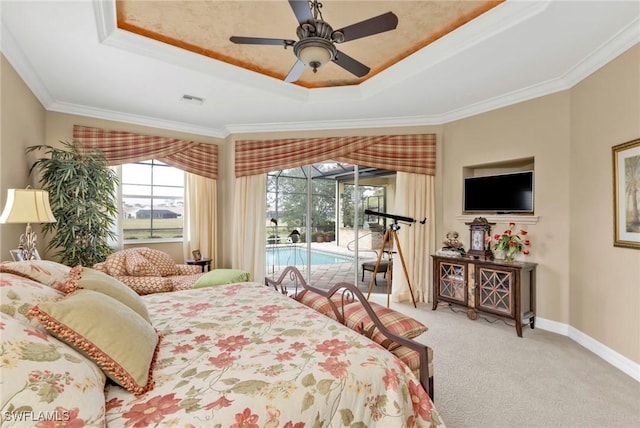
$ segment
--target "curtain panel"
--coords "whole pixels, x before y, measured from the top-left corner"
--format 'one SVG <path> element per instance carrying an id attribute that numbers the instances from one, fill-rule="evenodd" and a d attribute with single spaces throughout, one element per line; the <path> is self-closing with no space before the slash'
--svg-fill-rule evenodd
<path id="1" fill-rule="evenodd" d="M 120 131 L 114 131 L 78 125 L 73 126 L 73 138 L 88 148 L 97 149 L 103 152 L 111 166 L 153 159 L 160 161 L 184 171 L 212 179 L 217 179 L 218 169 L 218 149 L 217 145 L 157 136 L 152 136 Z"/>
<path id="2" fill-rule="evenodd" d="M 302 138 L 267 140 L 240 140 L 236 142 L 235 157 L 235 176 L 240 177 L 266 173 L 278 169 L 286 169 L 328 160 L 332 160 L 372 167 L 416 174 L 435 175 L 436 159 L 436 134 L 412 134 L 406 135 Z"/>

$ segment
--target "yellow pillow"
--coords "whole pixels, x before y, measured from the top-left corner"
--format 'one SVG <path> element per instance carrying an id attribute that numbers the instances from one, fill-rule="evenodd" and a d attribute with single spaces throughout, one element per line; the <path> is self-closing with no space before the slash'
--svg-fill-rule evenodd
<path id="1" fill-rule="evenodd" d="M 109 378 L 134 394 L 139 395 L 153 388 L 152 372 L 159 346 L 160 338 L 154 328 L 139 315 L 127 306 L 104 294 L 94 291 L 81 289 L 59 301 L 41 303 L 31 309 L 30 314 L 38 319 L 45 329 L 53 333 L 57 337 L 80 351 L 97 364 Z"/>
<path id="2" fill-rule="evenodd" d="M 115 299 L 129 307 L 145 319 L 150 322 L 150 320 L 146 306 L 138 294 L 132 289 L 115 278 L 97 270 L 90 268 L 81 266 L 77 266 L 69 271 L 69 280 L 66 285 L 65 290 L 67 294 L 73 293 L 78 289 L 86 289 L 99 292 L 109 296 Z"/>

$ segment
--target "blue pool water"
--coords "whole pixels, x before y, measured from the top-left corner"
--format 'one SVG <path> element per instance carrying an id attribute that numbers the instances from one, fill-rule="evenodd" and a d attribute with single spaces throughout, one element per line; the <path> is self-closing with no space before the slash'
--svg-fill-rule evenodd
<path id="1" fill-rule="evenodd" d="M 275 266 L 305 265 L 307 260 L 307 248 L 288 246 L 286 247 L 278 247 L 266 248 L 266 266 L 277 265 Z M 311 265 L 319 265 L 339 263 L 353 262 L 353 257 L 339 255 L 315 250 L 311 250 Z"/>

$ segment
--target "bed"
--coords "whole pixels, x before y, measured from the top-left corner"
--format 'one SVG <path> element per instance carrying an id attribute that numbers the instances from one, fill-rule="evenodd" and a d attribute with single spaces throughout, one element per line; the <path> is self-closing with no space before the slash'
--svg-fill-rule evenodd
<path id="1" fill-rule="evenodd" d="M 427 393 L 411 370 L 384 348 L 350 328 L 262 284 L 251 282 L 229 284 L 213 287 L 138 296 L 88 268 L 73 269 L 44 260 L 1 264 L 2 320 L 2 426 L 24 426 L 25 419 L 40 427 L 53 420 L 74 421 L 76 426 L 144 427 L 148 426 L 211 427 L 234 427 L 377 426 L 382 427 L 445 426 Z"/>

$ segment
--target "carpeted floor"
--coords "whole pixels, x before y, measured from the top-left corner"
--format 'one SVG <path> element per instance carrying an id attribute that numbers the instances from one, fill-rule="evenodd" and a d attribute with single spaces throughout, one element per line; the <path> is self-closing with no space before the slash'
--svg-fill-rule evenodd
<path id="1" fill-rule="evenodd" d="M 431 304 L 419 303 L 417 310 L 410 303 L 391 304 L 392 307 L 423 322 L 430 329 L 417 339 L 434 349 L 435 404 L 448 428 L 476 427 L 481 428 L 560 427 L 573 428 L 592 427 L 625 428 L 640 427 L 640 383 L 568 338 L 545 330 L 525 328 L 522 339 L 518 337 L 514 328 L 499 321 L 492 324 L 480 318 L 474 321 L 468 319 L 464 312 L 455 313 L 442 304 L 436 311 L 431 311 Z M 386 295 L 373 294 L 371 300 L 386 305 Z"/>

